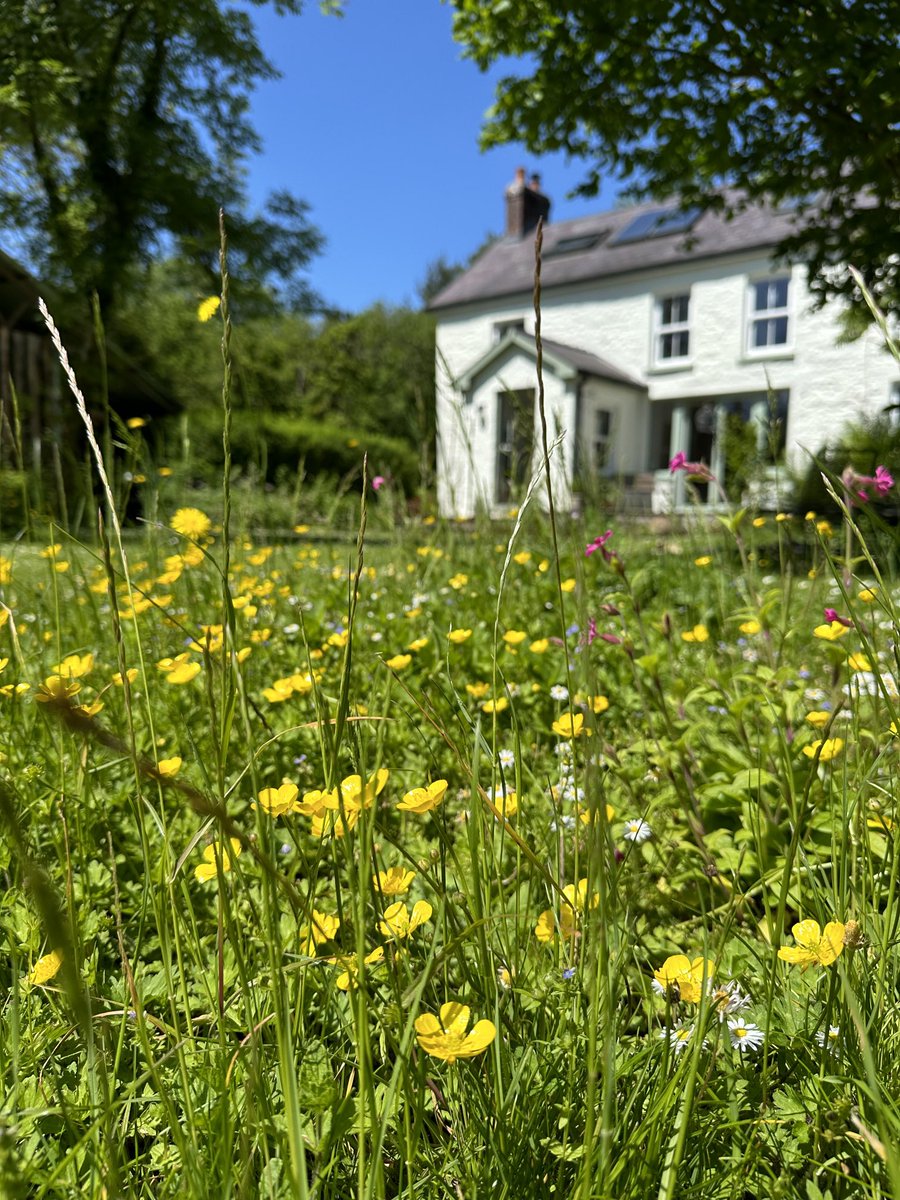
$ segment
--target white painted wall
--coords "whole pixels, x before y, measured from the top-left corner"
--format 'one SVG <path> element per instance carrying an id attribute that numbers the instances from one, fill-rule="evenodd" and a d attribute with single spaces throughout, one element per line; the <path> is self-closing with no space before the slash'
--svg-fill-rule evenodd
<path id="1" fill-rule="evenodd" d="M 598 409 L 611 412 L 612 422 L 609 459 L 605 468 L 597 472 L 607 478 L 639 472 L 645 469 L 649 428 L 649 404 L 646 396 L 622 384 L 589 376 L 582 386 L 580 439 L 586 457 L 581 461 L 588 462 L 595 438 L 595 414 Z"/>
<path id="2" fill-rule="evenodd" d="M 802 268 L 776 268 L 761 254 L 706 261 L 547 291 L 543 295 L 542 330 L 545 337 L 595 354 L 648 384 L 649 413 L 628 412 L 626 400 L 620 398 L 619 412 L 624 441 L 616 456 L 619 471 L 646 469 L 647 431 L 655 400 L 687 400 L 783 388 L 789 389 L 788 454 L 793 466 L 804 464 L 804 447 L 815 452 L 848 421 L 864 413 L 875 414 L 889 404 L 891 386 L 899 374 L 874 327 L 856 342 L 837 346 L 841 307 L 838 302 L 813 312 Z M 462 426 L 468 430 L 469 454 L 453 408 L 476 408 L 478 396 L 466 407 L 450 383 L 490 349 L 494 322 L 525 317 L 527 332 L 534 330 L 530 294 L 472 305 L 439 313 L 437 336 L 438 359 L 439 501 L 443 514 L 472 515 L 477 487 L 485 488 L 485 500 L 491 506 L 495 456 L 493 415 L 482 425 L 464 410 Z M 752 354 L 745 349 L 751 280 L 791 273 L 791 345 Z M 691 354 L 689 364 L 675 368 L 657 367 L 652 360 L 655 298 L 690 291 Z M 509 387 L 536 386 L 533 363 L 522 354 Z M 558 394 L 555 402 L 574 437 L 574 397 L 564 403 Z M 592 396 L 604 383 L 598 380 L 590 383 Z M 489 378 L 480 388 L 498 387 Z"/>
<path id="3" fill-rule="evenodd" d="M 509 502 L 500 502 L 497 493 L 497 446 L 499 434 L 499 397 L 502 392 L 535 389 L 535 452 L 532 470 L 537 469 L 541 456 L 541 425 L 537 393 L 537 381 L 534 360 L 515 346 L 478 379 L 467 396 L 462 396 L 448 385 L 446 371 L 438 358 L 438 490 L 440 510 L 445 514 L 471 517 L 478 507 L 493 512 L 511 507 Z M 558 431 L 572 431 L 575 427 L 575 388 L 561 379 L 545 363 L 544 376 L 544 403 L 548 427 L 548 443 L 552 443 Z M 568 437 L 551 458 L 554 490 L 560 504 L 567 506 L 571 503 L 570 489 L 575 449 L 574 438 Z M 482 354 L 491 346 L 489 341 L 482 349 Z"/>

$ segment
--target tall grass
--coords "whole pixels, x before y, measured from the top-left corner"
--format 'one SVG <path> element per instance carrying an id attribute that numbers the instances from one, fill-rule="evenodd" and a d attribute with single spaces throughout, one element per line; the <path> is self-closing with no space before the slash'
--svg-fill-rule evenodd
<path id="1" fill-rule="evenodd" d="M 898 727 L 897 588 L 872 554 L 862 513 L 836 494 L 852 544 L 819 520 L 746 516 L 712 527 L 699 520 L 659 540 L 623 526 L 601 553 L 583 554 L 594 535 L 555 511 L 550 440 L 514 523 L 463 530 L 439 521 L 400 525 L 390 546 L 368 543 L 371 494 L 364 475 L 355 542 L 258 544 L 232 504 L 228 451 L 229 312 L 223 237 L 224 461 L 221 527 L 161 505 L 159 521 L 126 535 L 111 486 L 95 540 L 80 542 L 60 530 L 4 549 L 0 567 L 0 851 L 2 894 L 0 1191 L 15 1197 L 551 1197 L 899 1198 L 896 732 Z M 457 1000 L 496 1032 L 454 1063 L 430 1053 L 422 1019 Z M 806 970 L 780 956 L 800 919 L 841 929 L 808 950 Z M 400 899 L 424 919 L 407 936 L 390 908 Z M 448 788 L 431 808 L 420 789 L 442 779 Z M 400 895 L 388 868 L 414 874 Z M 107 453 L 93 447 L 101 481 Z"/>

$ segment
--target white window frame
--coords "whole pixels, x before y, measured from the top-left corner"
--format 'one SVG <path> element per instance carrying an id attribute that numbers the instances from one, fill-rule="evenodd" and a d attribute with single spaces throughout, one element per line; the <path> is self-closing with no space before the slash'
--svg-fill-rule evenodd
<path id="1" fill-rule="evenodd" d="M 744 336 L 744 352 L 747 357 L 756 358 L 781 356 L 792 352 L 793 345 L 794 316 L 792 303 L 794 290 L 791 273 L 778 273 L 772 275 L 752 277 L 748 280 L 746 296 L 746 316 Z M 773 285 L 784 280 L 787 284 L 786 303 L 782 306 L 760 309 L 755 308 L 756 288 L 761 284 Z M 786 338 L 784 342 L 771 343 L 761 346 L 754 345 L 754 333 L 756 325 L 763 321 L 773 321 L 784 318 L 787 323 Z"/>
<path id="2" fill-rule="evenodd" d="M 653 366 L 661 370 L 671 367 L 683 367 L 691 363 L 691 290 L 685 290 L 657 296 L 654 303 L 653 340 Z M 662 352 L 663 338 L 670 334 L 688 333 L 688 353 L 683 355 L 665 357 Z M 663 307 L 666 302 L 682 299 L 687 298 L 687 320 L 663 323 Z"/>

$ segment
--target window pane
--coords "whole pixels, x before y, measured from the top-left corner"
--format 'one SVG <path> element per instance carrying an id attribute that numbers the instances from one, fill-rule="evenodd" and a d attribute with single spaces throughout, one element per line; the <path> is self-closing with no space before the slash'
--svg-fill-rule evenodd
<path id="1" fill-rule="evenodd" d="M 675 335 L 676 353 L 678 357 L 687 357 L 689 350 L 689 332 L 685 330 Z"/>
<path id="2" fill-rule="evenodd" d="M 519 320 L 505 321 L 494 323 L 493 328 L 493 340 L 495 344 L 499 343 L 505 337 L 512 332 L 524 332 L 525 326 L 525 320 Z"/>
<path id="3" fill-rule="evenodd" d="M 788 302 L 789 278 L 779 278 L 777 279 L 759 281 L 753 284 L 752 306 L 754 311 L 759 312 L 786 307 Z"/>
<path id="4" fill-rule="evenodd" d="M 664 298 L 660 303 L 660 325 L 665 326 L 677 323 L 687 322 L 689 310 L 689 294 Z"/>
<path id="5" fill-rule="evenodd" d="M 788 341 L 788 317 L 776 317 L 767 319 L 759 319 L 752 322 L 751 335 L 751 348 L 759 348 L 781 345 L 786 345 Z"/>
<path id="6" fill-rule="evenodd" d="M 609 435 L 611 424 L 611 413 L 606 410 L 595 410 L 595 419 L 596 437 L 603 438 Z"/>
<path id="7" fill-rule="evenodd" d="M 659 355 L 660 359 L 668 359 L 674 357 L 674 335 L 670 333 L 665 333 L 660 336 Z"/>

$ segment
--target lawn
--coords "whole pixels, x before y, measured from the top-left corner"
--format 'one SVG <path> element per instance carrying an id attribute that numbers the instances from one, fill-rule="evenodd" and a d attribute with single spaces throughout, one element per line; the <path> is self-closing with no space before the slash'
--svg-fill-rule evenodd
<path id="1" fill-rule="evenodd" d="M 189 497 L 124 542 L 77 543 L 57 528 L 0 556 L 0 926 L 6 949 L 0 972 L 0 1191 L 12 1197 L 495 1198 L 900 1197 L 900 1029 L 896 827 L 898 586 L 878 568 L 889 531 L 869 529 L 873 557 L 839 518 L 746 515 L 664 533 L 549 523 L 536 501 L 514 521 L 462 529 L 428 518 L 397 528 L 393 543 L 230 540 Z"/>

